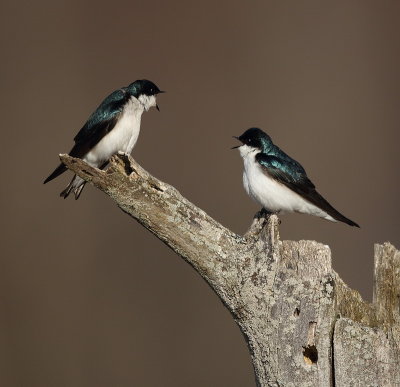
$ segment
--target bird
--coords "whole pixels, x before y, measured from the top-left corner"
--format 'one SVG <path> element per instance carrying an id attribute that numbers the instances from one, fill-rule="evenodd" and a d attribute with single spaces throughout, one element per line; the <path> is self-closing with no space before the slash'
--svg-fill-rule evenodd
<path id="1" fill-rule="evenodd" d="M 102 169 L 106 167 L 111 156 L 119 152 L 130 154 L 137 141 L 139 135 L 142 113 L 154 107 L 160 110 L 156 100 L 156 95 L 166 92 L 160 90 L 152 81 L 141 79 L 133 82 L 127 86 L 117 89 L 107 96 L 90 116 L 86 122 L 74 138 L 74 145 L 69 153 L 70 156 L 80 158 L 92 166 Z M 76 200 L 80 197 L 86 182 L 75 174 L 70 183 L 59 195 L 65 199 L 73 192 Z M 61 163 L 44 181 L 44 185 L 59 176 L 68 169 Z"/>
<path id="2" fill-rule="evenodd" d="M 233 136 L 243 144 L 233 147 L 232 149 L 238 148 L 244 162 L 243 185 L 248 195 L 269 212 L 278 214 L 294 212 L 313 215 L 334 222 L 343 222 L 351 226 L 360 227 L 358 224 L 344 216 L 328 203 L 316 190 L 315 186 L 308 177 L 301 164 L 289 156 L 273 143 L 269 135 L 259 128 L 254 127 L 247 130 L 239 137 Z"/>

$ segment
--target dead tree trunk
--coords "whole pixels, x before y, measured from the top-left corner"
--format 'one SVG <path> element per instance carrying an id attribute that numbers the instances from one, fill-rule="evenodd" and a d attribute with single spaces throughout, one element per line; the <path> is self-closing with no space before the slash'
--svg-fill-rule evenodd
<path id="1" fill-rule="evenodd" d="M 400 386 L 400 253 L 391 244 L 375 245 L 375 266 L 374 299 L 372 304 L 363 301 L 358 292 L 349 288 L 332 268 L 330 248 L 314 241 L 280 241 L 278 229 L 279 219 L 274 215 L 256 217 L 246 236 L 239 236 L 224 227 L 179 194 L 175 188 L 158 180 L 146 172 L 132 159 L 124 155 L 114 156 L 108 171 L 101 171 L 67 155 L 61 155 L 61 159 L 68 168 L 110 196 L 122 210 L 134 218 L 182 257 L 206 280 L 229 310 L 245 336 L 252 357 L 257 386 Z"/>

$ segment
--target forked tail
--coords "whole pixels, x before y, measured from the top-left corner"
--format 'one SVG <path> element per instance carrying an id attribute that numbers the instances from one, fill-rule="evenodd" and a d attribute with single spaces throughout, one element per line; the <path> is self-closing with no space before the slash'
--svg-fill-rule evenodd
<path id="1" fill-rule="evenodd" d="M 63 164 L 62 163 L 45 179 L 44 184 L 45 184 L 50 181 L 57 177 L 63 173 L 67 170 L 67 167 Z"/>

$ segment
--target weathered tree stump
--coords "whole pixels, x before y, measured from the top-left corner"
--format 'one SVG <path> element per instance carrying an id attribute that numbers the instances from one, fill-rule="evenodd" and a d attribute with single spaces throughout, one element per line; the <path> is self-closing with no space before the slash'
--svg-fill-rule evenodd
<path id="1" fill-rule="evenodd" d="M 190 264 L 206 280 L 229 310 L 246 338 L 252 358 L 257 386 L 400 386 L 400 253 L 389 243 L 375 246 L 375 266 L 374 299 L 372 304 L 363 301 L 359 293 L 349 288 L 332 268 L 330 247 L 313 241 L 280 241 L 278 228 L 279 220 L 275 215 L 259 213 L 245 236 L 239 236 L 224 227 L 186 199 L 173 187 L 154 178 L 128 156 L 120 154 L 112 158 L 110 166 L 105 172 L 92 167 L 81 160 L 65 155 L 60 156 L 65 165 L 81 177 L 109 195 L 123 211 L 130 215 L 165 243 Z"/>

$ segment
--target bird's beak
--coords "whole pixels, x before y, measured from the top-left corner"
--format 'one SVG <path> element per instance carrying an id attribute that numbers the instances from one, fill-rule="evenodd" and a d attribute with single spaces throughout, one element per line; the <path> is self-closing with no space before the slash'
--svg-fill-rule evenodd
<path id="1" fill-rule="evenodd" d="M 240 147 L 242 145 L 237 145 L 239 146 L 235 146 L 230 149 L 236 149 Z M 240 141 L 238 137 L 236 136 L 231 136 L 234 138 Z"/>
<path id="2" fill-rule="evenodd" d="M 160 90 L 156 93 L 158 94 L 165 93 L 165 91 Z M 158 105 L 159 104 L 156 104 L 156 108 L 159 112 L 160 110 L 160 109 Z"/>

